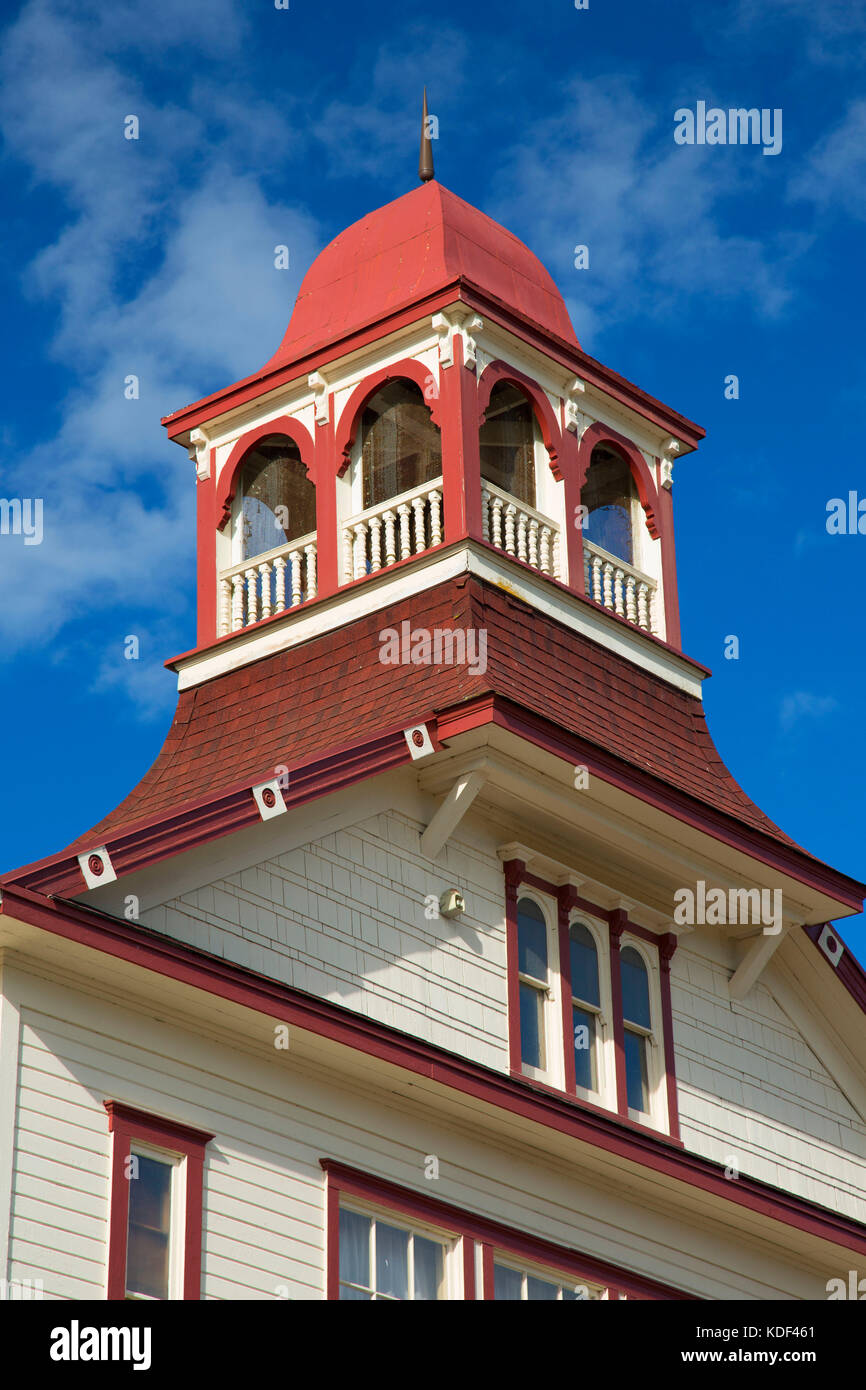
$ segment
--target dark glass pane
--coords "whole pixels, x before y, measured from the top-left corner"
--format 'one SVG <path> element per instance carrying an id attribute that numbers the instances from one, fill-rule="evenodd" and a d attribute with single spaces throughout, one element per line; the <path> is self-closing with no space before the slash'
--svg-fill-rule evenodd
<path id="1" fill-rule="evenodd" d="M 633 564 L 632 518 L 632 499 L 637 495 L 630 468 L 619 456 L 599 445 L 594 449 L 581 496 L 582 504 L 587 507 L 589 515 L 584 524 L 585 538 L 628 563 Z"/>
<path id="2" fill-rule="evenodd" d="M 414 1300 L 433 1300 L 438 1299 L 443 1277 L 443 1249 L 442 1244 L 417 1235 L 413 1239 L 414 1271 Z"/>
<path id="3" fill-rule="evenodd" d="M 597 952 L 593 937 L 587 927 L 581 924 L 573 924 L 570 929 L 571 988 L 573 997 L 600 1008 L 599 980 Z"/>
<path id="4" fill-rule="evenodd" d="M 340 1280 L 361 1285 L 367 1288 L 371 1287 L 370 1272 L 370 1218 L 358 1213 L 341 1208 L 339 1215 L 339 1258 Z M 354 1296 L 346 1293 L 345 1298 Z"/>
<path id="5" fill-rule="evenodd" d="M 527 1278 L 527 1299 L 533 1301 L 557 1301 L 558 1285 L 530 1275 Z"/>
<path id="6" fill-rule="evenodd" d="M 339 1293 L 339 1297 L 341 1301 L 371 1301 L 373 1298 L 373 1294 L 345 1285 L 341 1285 Z"/>
<path id="7" fill-rule="evenodd" d="M 542 1001 L 540 992 L 533 986 L 521 983 L 519 989 L 521 1052 L 522 1062 L 539 1069 L 544 1066 L 543 1038 L 543 1030 L 541 1010 Z"/>
<path id="8" fill-rule="evenodd" d="M 429 409 L 419 388 L 410 382 L 401 380 L 391 382 L 374 395 L 363 412 L 361 428 L 363 480 L 363 506 L 365 510 L 441 476 L 442 470 L 440 433 L 431 418 Z"/>
<path id="9" fill-rule="evenodd" d="M 542 981 L 547 981 L 547 929 L 542 911 L 533 900 L 524 898 L 519 900 L 517 910 L 518 938 L 518 968 L 520 972 Z"/>
<path id="10" fill-rule="evenodd" d="M 406 1299 L 408 1295 L 408 1233 L 378 1220 L 376 1226 L 376 1292 L 400 1299 Z"/>
<path id="11" fill-rule="evenodd" d="M 592 1091 L 597 1090 L 595 1059 L 595 1036 L 596 1022 L 594 1014 L 574 1006 L 573 1014 L 574 1049 L 576 1085 Z"/>
<path id="12" fill-rule="evenodd" d="M 499 488 L 534 508 L 536 504 L 534 457 L 534 417 L 532 408 L 526 397 L 510 383 L 501 382 L 493 389 L 479 437 L 482 477 Z"/>
<path id="13" fill-rule="evenodd" d="M 646 966 L 638 951 L 631 947 L 626 947 L 621 954 L 621 971 L 623 1014 L 625 1021 L 650 1029 L 651 1025 L 649 986 Z"/>
<path id="14" fill-rule="evenodd" d="M 259 444 L 247 458 L 242 471 L 239 489 L 242 511 L 242 527 L 243 559 L 252 558 L 316 530 L 315 487 L 308 477 L 296 446 L 289 440 L 274 437 Z"/>
<path id="15" fill-rule="evenodd" d="M 141 1155 L 136 1155 L 139 1176 L 130 1179 L 127 1256 L 127 1291 L 165 1300 L 169 1292 L 169 1256 L 172 1166 Z"/>
<path id="16" fill-rule="evenodd" d="M 494 1299 L 499 1300 L 508 1300 L 513 1301 L 521 1299 L 522 1276 L 520 1272 L 495 1264 L 494 1269 Z"/>
<path id="17" fill-rule="evenodd" d="M 625 1030 L 625 1053 L 628 1108 L 643 1112 L 648 1112 L 648 1082 L 646 1052 L 647 1042 L 645 1037 L 627 1030 Z"/>

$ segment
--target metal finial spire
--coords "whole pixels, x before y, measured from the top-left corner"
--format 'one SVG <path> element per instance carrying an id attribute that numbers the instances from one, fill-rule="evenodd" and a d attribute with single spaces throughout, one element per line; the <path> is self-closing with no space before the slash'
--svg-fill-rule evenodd
<path id="1" fill-rule="evenodd" d="M 426 90 L 426 85 L 423 93 L 422 125 L 418 173 L 420 181 L 426 182 L 435 178 L 432 146 L 428 132 L 428 116 Z"/>

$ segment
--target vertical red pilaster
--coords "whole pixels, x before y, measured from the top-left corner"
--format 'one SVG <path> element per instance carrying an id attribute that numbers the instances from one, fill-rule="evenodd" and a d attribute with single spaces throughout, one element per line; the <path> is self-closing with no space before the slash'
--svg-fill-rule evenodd
<path id="1" fill-rule="evenodd" d="M 525 863 L 517 858 L 504 862 L 506 915 L 506 949 L 509 1059 L 511 1071 L 519 1074 L 522 1070 L 520 1031 L 520 1010 L 518 964 L 517 908 L 518 889 L 525 873 Z"/>
<path id="2" fill-rule="evenodd" d="M 480 458 L 477 411 L 477 384 L 475 372 L 464 364 L 462 336 L 456 332 L 453 336 L 453 364 L 440 371 L 440 411 L 442 439 L 443 474 L 444 540 L 450 542 L 468 536 L 481 539 L 481 503 Z"/>
<path id="3" fill-rule="evenodd" d="M 203 646 L 211 642 L 217 637 L 217 597 L 216 536 L 217 518 L 215 514 L 216 479 L 216 449 L 209 448 L 209 478 L 196 480 L 197 533 L 197 646 Z"/>
<path id="4" fill-rule="evenodd" d="M 659 938 L 659 954 L 661 985 L 661 1000 L 669 1128 L 670 1137 L 680 1139 L 672 1012 L 671 985 L 670 971 L 672 959 L 677 947 L 677 936 L 673 933 L 667 933 Z"/>
<path id="5" fill-rule="evenodd" d="M 330 391 L 328 401 L 328 421 L 323 424 L 315 424 L 316 505 L 317 525 L 317 591 L 319 596 L 324 596 L 335 592 L 339 586 L 339 552 L 340 540 L 338 532 L 337 503 L 337 464 L 335 440 L 336 435 L 334 418 L 335 402 L 334 393 Z"/>
<path id="6" fill-rule="evenodd" d="M 622 935 L 627 923 L 627 913 L 622 909 L 612 912 L 609 925 L 611 985 L 615 1055 L 617 1107 L 619 1115 L 628 1117 L 627 1087 L 625 1059 L 624 1022 L 622 996 L 620 949 Z"/>
<path id="7" fill-rule="evenodd" d="M 569 929 L 569 915 L 576 903 L 577 895 L 576 889 L 569 884 L 559 888 L 557 896 L 560 969 L 561 981 L 561 1004 L 563 1028 L 565 1076 L 565 1086 L 567 1093 L 576 1094 L 576 1079 L 572 1001 L 571 960 Z"/>
<path id="8" fill-rule="evenodd" d="M 561 471 L 563 476 L 565 523 L 565 545 L 568 568 L 568 586 L 582 596 L 585 592 L 583 546 L 583 530 L 580 524 L 580 514 L 578 510 L 581 500 L 581 473 L 578 442 L 574 434 L 565 428 L 563 419 L 561 450 Z"/>
<path id="9" fill-rule="evenodd" d="M 658 504 L 662 554 L 662 578 L 664 594 L 665 626 L 665 639 L 669 645 L 681 650 L 681 637 L 678 596 L 675 548 L 672 491 L 668 488 L 658 486 Z M 657 474 L 659 471 L 659 464 L 657 459 Z"/>

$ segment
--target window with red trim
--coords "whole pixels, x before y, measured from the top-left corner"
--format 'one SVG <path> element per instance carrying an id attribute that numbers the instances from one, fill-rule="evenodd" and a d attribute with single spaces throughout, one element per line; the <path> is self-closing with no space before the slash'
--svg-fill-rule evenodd
<path id="1" fill-rule="evenodd" d="M 625 911 L 604 909 L 580 898 L 573 887 L 557 887 L 527 873 L 519 860 L 505 864 L 508 948 L 509 1049 L 512 1072 L 678 1137 L 670 996 L 669 967 L 676 941 L 671 934 L 658 935 L 628 920 Z"/>
<path id="2" fill-rule="evenodd" d="M 212 1136 L 183 1125 L 156 1117 L 113 1101 L 105 1101 L 112 1143 L 107 1296 L 109 1300 L 143 1300 L 198 1299 L 200 1295 L 202 1232 L 203 1169 L 205 1148 Z"/>

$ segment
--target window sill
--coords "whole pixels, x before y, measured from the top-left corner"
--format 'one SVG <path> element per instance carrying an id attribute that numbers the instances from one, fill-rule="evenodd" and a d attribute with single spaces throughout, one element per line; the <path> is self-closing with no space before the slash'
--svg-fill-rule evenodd
<path id="1" fill-rule="evenodd" d="M 529 1088 L 555 1098 L 578 1110 L 584 1110 L 617 1122 L 629 1129 L 662 1140 L 666 1144 L 679 1149 L 686 1149 L 683 1139 L 671 1136 L 667 1129 L 633 1119 L 630 1115 L 624 1115 L 615 1110 L 593 1103 L 550 1084 L 527 1076 L 522 1070 L 512 1068 L 510 1072 L 511 1079 L 522 1083 Z"/>

